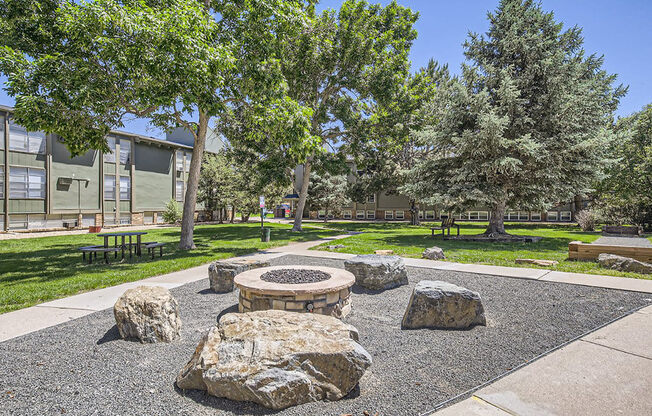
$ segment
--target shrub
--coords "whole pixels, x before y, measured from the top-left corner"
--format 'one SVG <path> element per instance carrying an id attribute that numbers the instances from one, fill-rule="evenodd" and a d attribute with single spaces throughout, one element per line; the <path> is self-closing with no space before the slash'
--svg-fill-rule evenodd
<path id="1" fill-rule="evenodd" d="M 165 210 L 162 215 L 165 222 L 173 224 L 178 223 L 181 219 L 182 215 L 182 211 L 178 203 L 174 199 L 170 199 L 166 205 Z"/>
<path id="2" fill-rule="evenodd" d="M 576 215 L 576 219 L 582 231 L 594 231 L 596 223 L 596 217 L 595 213 L 589 210 L 581 210 Z"/>

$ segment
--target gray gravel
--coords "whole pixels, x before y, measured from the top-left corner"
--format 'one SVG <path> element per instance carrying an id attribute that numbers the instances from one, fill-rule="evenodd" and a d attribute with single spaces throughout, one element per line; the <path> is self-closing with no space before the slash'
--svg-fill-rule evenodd
<path id="1" fill-rule="evenodd" d="M 331 275 L 323 271 L 307 269 L 278 269 L 263 273 L 260 277 L 263 281 L 286 284 L 295 284 L 314 283 L 324 281 L 330 279 Z"/>
<path id="2" fill-rule="evenodd" d="M 363 377 L 357 390 L 341 401 L 313 403 L 275 412 L 250 404 L 215 398 L 198 391 L 180 392 L 172 385 L 178 372 L 191 356 L 202 332 L 215 322 L 218 314 L 236 311 L 237 293 L 216 294 L 208 290 L 208 279 L 172 290 L 180 305 L 183 324 L 181 340 L 171 344 L 140 344 L 119 339 L 111 309 L 103 311 L 0 344 L 0 415 L 253 415 L 268 414 L 291 415 L 362 415 L 364 411 L 385 416 L 417 415 L 444 401 L 499 375 L 585 332 L 650 302 L 651 295 L 545 282 L 476 275 L 456 272 L 408 268 L 409 285 L 381 292 L 374 292 L 353 287 L 353 312 L 346 320 L 358 328 L 361 343 L 373 357 L 374 363 Z M 414 284 L 423 279 L 447 281 L 479 292 L 483 299 L 489 326 L 466 331 L 420 330 L 400 330 L 401 319 Z M 311 264 L 335 267 L 344 266 L 340 261 L 286 255 L 272 264 Z"/>
<path id="3" fill-rule="evenodd" d="M 618 246 L 639 247 L 652 247 L 652 243 L 646 238 L 639 237 L 633 236 L 629 237 L 625 236 L 601 236 L 591 244 L 597 244 Z"/>

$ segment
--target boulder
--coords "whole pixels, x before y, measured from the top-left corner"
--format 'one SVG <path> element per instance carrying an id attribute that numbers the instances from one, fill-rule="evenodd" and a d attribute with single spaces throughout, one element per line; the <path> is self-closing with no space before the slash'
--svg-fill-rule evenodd
<path id="1" fill-rule="evenodd" d="M 345 261 L 345 269 L 354 274 L 357 285 L 370 289 L 377 290 L 387 289 L 407 284 L 408 282 L 406 267 L 402 258 L 398 256 L 390 255 L 377 255 L 360 255 Z"/>
<path id="2" fill-rule="evenodd" d="M 304 314 L 274 310 L 241 313 L 230 313 L 223 316 L 216 327 L 212 327 L 202 338 L 191 359 L 179 374 L 175 382 L 179 388 L 205 390 L 212 395 L 239 401 L 251 401 L 273 409 L 281 409 L 304 403 L 322 400 L 338 400 L 350 392 L 356 385 L 372 361 L 371 356 L 357 343 L 358 333 L 355 328 L 333 317 L 316 314 Z"/>
<path id="3" fill-rule="evenodd" d="M 598 262 L 601 266 L 615 270 L 645 274 L 652 274 L 652 264 L 639 261 L 635 259 L 618 255 L 605 253 L 601 253 L 598 258 Z"/>
<path id="4" fill-rule="evenodd" d="M 137 339 L 143 343 L 170 342 L 179 337 L 179 333 L 181 326 L 178 303 L 167 288 L 155 286 L 141 286 L 127 290 L 114 304 L 114 314 L 119 332 L 123 339 Z"/>
<path id="5" fill-rule="evenodd" d="M 445 259 L 446 258 L 442 249 L 438 247 L 435 246 L 430 248 L 425 249 L 422 255 L 423 258 L 433 260 Z"/>
<path id="6" fill-rule="evenodd" d="M 478 325 L 486 325 L 484 310 L 479 293 L 446 282 L 422 280 L 415 286 L 402 321 L 402 328 L 406 329 L 429 328 L 454 329 L 463 329 Z"/>
<path id="7" fill-rule="evenodd" d="M 553 260 L 537 259 L 515 259 L 515 263 L 518 264 L 531 264 L 541 266 L 553 266 L 558 264 L 558 262 Z"/>
<path id="8" fill-rule="evenodd" d="M 377 255 L 393 255 L 394 253 L 394 251 L 393 250 L 389 250 L 379 249 L 380 250 L 375 250 L 374 254 L 375 253 Z"/>
<path id="9" fill-rule="evenodd" d="M 269 266 L 268 262 L 253 259 L 241 258 L 235 258 L 237 259 L 222 260 L 211 263 L 208 270 L 209 274 L 210 288 L 217 293 L 228 293 L 233 291 L 234 287 L 234 278 L 236 275 L 248 270 L 263 267 Z"/>

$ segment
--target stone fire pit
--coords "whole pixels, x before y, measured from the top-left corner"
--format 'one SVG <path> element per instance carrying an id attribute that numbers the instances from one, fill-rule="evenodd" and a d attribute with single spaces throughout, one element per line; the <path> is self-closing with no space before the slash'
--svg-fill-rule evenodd
<path id="1" fill-rule="evenodd" d="M 273 309 L 297 312 L 310 312 L 342 318 L 349 314 L 351 307 L 351 300 L 350 296 L 351 288 L 355 282 L 355 278 L 353 274 L 347 271 L 335 268 L 312 266 L 276 266 L 254 269 L 238 274 L 234 279 L 234 284 L 240 289 L 239 302 L 239 313 Z"/>

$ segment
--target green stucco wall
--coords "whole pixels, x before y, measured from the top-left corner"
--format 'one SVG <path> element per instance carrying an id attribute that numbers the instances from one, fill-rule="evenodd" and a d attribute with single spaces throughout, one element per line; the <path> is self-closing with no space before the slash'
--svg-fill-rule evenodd
<path id="1" fill-rule="evenodd" d="M 50 187 L 52 200 L 51 205 L 52 213 L 69 212 L 76 212 L 80 207 L 84 212 L 101 210 L 100 192 L 101 180 L 99 170 L 101 159 L 98 151 L 90 151 L 83 155 L 72 158 L 65 145 L 57 140 L 52 140 L 52 158 L 50 180 Z M 63 178 L 89 179 L 88 183 L 74 181 L 69 185 L 62 183 Z"/>
<path id="2" fill-rule="evenodd" d="M 135 197 L 134 206 L 134 212 L 163 210 L 166 204 L 173 196 L 173 150 L 168 148 L 162 148 L 138 142 L 135 146 L 135 167 L 133 183 Z"/>
<path id="3" fill-rule="evenodd" d="M 31 154 L 9 151 L 8 156 L 8 160 L 10 165 L 31 167 L 41 168 L 45 169 L 46 157 L 47 156 L 39 154 Z"/>

